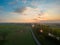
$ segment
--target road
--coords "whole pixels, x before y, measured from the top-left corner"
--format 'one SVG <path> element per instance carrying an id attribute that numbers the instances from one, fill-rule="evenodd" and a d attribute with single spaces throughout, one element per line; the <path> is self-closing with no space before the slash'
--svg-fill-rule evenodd
<path id="1" fill-rule="evenodd" d="M 35 41 L 37 45 L 41 45 L 41 44 L 37 39 L 34 33 L 33 32 L 31 28 L 30 32 L 31 31 L 33 38 Z"/>

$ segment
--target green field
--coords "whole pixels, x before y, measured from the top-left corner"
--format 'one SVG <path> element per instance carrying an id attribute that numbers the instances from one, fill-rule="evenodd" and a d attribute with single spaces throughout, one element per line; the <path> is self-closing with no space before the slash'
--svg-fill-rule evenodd
<path id="1" fill-rule="evenodd" d="M 37 44 L 32 35 L 32 32 L 34 33 L 37 39 L 40 42 L 41 45 L 60 45 L 60 27 L 59 24 L 57 25 L 56 24 L 34 24 L 34 27 L 31 26 L 31 24 L 24 24 L 24 23 L 2 23 L 0 24 L 0 45 L 36 45 Z M 43 32 L 40 32 L 41 29 L 43 30 Z M 47 34 L 51 33 L 50 35 Z M 59 39 L 56 38 L 59 37 Z M 31 32 L 32 29 L 32 32 Z M 51 34 L 53 34 L 51 35 Z M 53 35 L 53 36 L 52 36 Z"/>
<path id="2" fill-rule="evenodd" d="M 30 31 L 31 29 L 29 25 L 23 24 L 0 24 L 0 45 L 36 45 L 35 41 L 33 39 L 32 35 Z"/>

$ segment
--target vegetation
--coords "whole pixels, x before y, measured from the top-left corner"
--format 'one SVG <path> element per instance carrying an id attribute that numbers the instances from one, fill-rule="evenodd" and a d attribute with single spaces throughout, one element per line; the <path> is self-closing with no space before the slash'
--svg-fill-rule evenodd
<path id="1" fill-rule="evenodd" d="M 56 24 L 34 24 L 32 28 L 31 25 L 32 24 L 22 24 L 24 23 L 20 24 L 14 23 L 16 24 L 10 23 L 12 24 L 8 23 L 4 24 L 5 23 L 1 24 L 0 25 L 0 45 L 36 45 L 36 44 L 33 38 L 30 30 L 32 29 L 35 35 L 39 42 L 43 45 L 60 45 L 60 26 Z"/>
<path id="2" fill-rule="evenodd" d="M 34 41 L 30 31 L 31 29 L 29 25 L 27 24 L 0 24 L 0 45 L 36 45 L 35 41 Z"/>
<path id="3" fill-rule="evenodd" d="M 39 41 L 40 41 L 42 45 L 60 45 L 60 27 L 59 29 L 56 25 L 55 27 L 50 25 L 44 24 L 45 25 L 41 24 L 34 24 L 36 25 L 32 28 L 34 33 Z M 42 29 L 42 33 L 41 31 Z"/>

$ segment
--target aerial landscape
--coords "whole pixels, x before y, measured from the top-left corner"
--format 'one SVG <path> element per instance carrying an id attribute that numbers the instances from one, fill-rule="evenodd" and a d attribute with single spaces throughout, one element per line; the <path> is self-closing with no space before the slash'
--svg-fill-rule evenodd
<path id="1" fill-rule="evenodd" d="M 60 45 L 60 0 L 0 0 L 0 45 Z"/>

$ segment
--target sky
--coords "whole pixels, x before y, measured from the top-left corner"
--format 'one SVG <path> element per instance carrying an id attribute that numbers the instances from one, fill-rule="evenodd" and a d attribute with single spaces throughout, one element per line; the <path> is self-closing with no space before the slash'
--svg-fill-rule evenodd
<path id="1" fill-rule="evenodd" d="M 44 21 L 49 20 L 53 20 L 53 21 L 57 20 L 55 21 L 60 21 L 60 0 L 0 0 L 0 22 L 8 22 L 21 23 L 26 23 L 39 22 L 42 20 Z"/>

